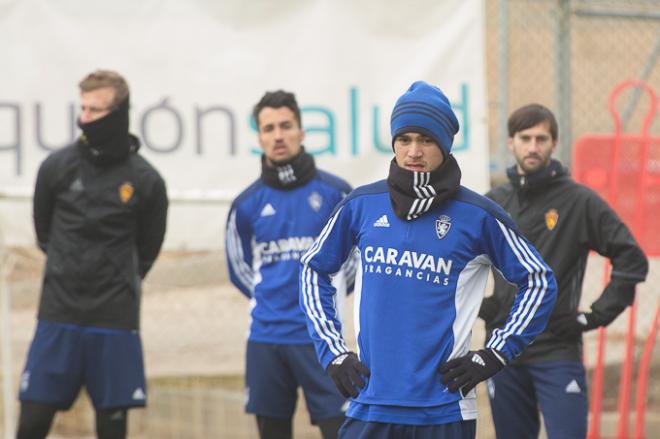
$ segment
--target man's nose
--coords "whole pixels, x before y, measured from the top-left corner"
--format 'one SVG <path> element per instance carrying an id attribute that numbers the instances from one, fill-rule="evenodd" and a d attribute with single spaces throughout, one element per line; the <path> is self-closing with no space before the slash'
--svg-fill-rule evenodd
<path id="1" fill-rule="evenodd" d="M 417 157 L 421 155 L 422 153 L 422 147 L 420 143 L 416 141 L 412 141 L 410 147 L 408 151 L 408 155 L 412 157 Z"/>

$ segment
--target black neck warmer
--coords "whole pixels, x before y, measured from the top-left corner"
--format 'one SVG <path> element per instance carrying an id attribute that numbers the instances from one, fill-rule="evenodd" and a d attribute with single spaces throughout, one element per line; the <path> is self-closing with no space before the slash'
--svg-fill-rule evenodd
<path id="1" fill-rule="evenodd" d="M 392 206 L 397 216 L 405 220 L 413 220 L 441 204 L 457 192 L 460 185 L 461 171 L 453 155 L 449 155 L 439 168 L 430 172 L 415 172 L 402 168 L 396 163 L 396 159 L 392 159 L 387 182 L 389 189 Z"/>
<path id="2" fill-rule="evenodd" d="M 559 161 L 552 159 L 547 166 L 533 173 L 520 175 L 518 173 L 517 166 L 515 165 L 507 169 L 507 175 L 512 185 L 516 188 L 526 191 L 532 191 L 543 188 L 554 179 L 561 176 L 568 175 L 566 170 Z"/>
<path id="3" fill-rule="evenodd" d="M 127 97 L 119 106 L 104 117 L 88 123 L 82 123 L 78 119 L 78 125 L 83 132 L 78 141 L 79 146 L 85 158 L 94 164 L 102 166 L 122 161 L 127 158 L 130 153 L 138 150 L 140 145 L 137 138 L 129 134 L 129 98 Z"/>
<path id="4" fill-rule="evenodd" d="M 265 156 L 262 153 L 262 169 L 261 178 L 267 185 L 277 189 L 286 190 L 292 189 L 303 185 L 310 181 L 314 176 L 316 172 L 315 163 L 313 157 L 309 154 L 305 152 L 304 147 L 301 147 L 301 151 L 295 156 L 289 160 L 278 162 L 272 161 L 273 165 L 269 165 Z"/>

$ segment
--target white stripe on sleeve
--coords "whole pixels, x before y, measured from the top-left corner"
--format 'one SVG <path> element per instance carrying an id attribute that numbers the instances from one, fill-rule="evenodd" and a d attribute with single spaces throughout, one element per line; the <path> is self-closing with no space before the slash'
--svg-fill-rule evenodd
<path id="1" fill-rule="evenodd" d="M 312 323 L 316 332 L 326 343 L 331 351 L 335 356 L 348 351 L 346 346 L 340 333 L 337 329 L 332 320 L 328 319 L 321 303 L 318 281 L 318 274 L 308 266 L 309 262 L 319 251 L 330 234 L 343 207 L 342 206 L 328 222 L 315 242 L 301 260 L 303 264 L 301 275 L 301 291 L 306 314 Z"/>
<path id="2" fill-rule="evenodd" d="M 518 261 L 528 271 L 528 285 L 523 297 L 508 324 L 503 329 L 497 329 L 493 332 L 493 336 L 487 347 L 491 347 L 498 350 L 502 349 L 508 337 L 513 333 L 520 334 L 527 326 L 533 317 L 540 304 L 547 289 L 546 271 L 544 266 L 537 260 L 533 256 L 527 247 L 516 235 L 513 231 L 509 229 L 497 219 L 498 225 L 511 249 Z"/>
<path id="3" fill-rule="evenodd" d="M 236 222 L 236 211 L 233 211 L 230 216 L 227 229 L 227 248 L 229 257 L 229 261 L 236 275 L 245 288 L 252 291 L 252 283 L 254 276 L 253 270 L 250 267 L 245 260 L 240 236 L 237 229 Z"/>

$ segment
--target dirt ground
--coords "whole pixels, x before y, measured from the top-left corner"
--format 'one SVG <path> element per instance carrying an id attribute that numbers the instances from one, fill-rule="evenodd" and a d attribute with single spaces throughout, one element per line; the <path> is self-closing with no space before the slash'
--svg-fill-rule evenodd
<path id="1" fill-rule="evenodd" d="M 149 408 L 131 412 L 130 423 L 131 438 L 250 438 L 257 437 L 253 419 L 243 413 L 243 377 L 245 346 L 249 317 L 249 301 L 227 282 L 224 255 L 217 253 L 165 252 L 145 281 L 142 305 L 142 334 L 149 390 Z M 12 249 L 9 274 L 8 282 L 11 292 L 11 347 L 15 387 L 34 328 L 43 256 L 35 249 Z M 93 417 L 86 397 L 83 393 L 72 410 L 57 416 L 52 438 L 93 438 Z M 618 391 L 618 363 L 610 361 L 606 376 L 604 407 L 609 413 L 615 410 Z M 478 438 L 485 439 L 494 437 L 486 394 L 483 387 L 478 389 L 480 417 L 478 424 Z M 309 419 L 304 407 L 304 399 L 300 398 L 295 427 L 295 438 L 321 438 L 316 428 L 309 425 Z M 656 360 L 649 384 L 649 413 L 660 413 L 660 369 Z M 345 333 L 350 346 L 354 343 L 352 319 L 352 301 L 349 297 Z M 472 336 L 476 347 L 483 342 L 483 328 L 479 321 Z M 616 345 L 609 353 L 618 352 Z M 590 276 L 599 276 L 597 271 Z"/>

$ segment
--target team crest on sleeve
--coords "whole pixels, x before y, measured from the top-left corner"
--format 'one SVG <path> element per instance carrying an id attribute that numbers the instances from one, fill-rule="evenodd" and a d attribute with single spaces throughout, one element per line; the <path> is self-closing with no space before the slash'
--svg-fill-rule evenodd
<path id="1" fill-rule="evenodd" d="M 134 193 L 134 189 L 133 185 L 129 182 L 124 182 L 119 188 L 119 196 L 122 203 L 125 204 L 131 199 Z"/>
<path id="2" fill-rule="evenodd" d="M 319 212 L 320 209 L 322 205 L 322 201 L 323 201 L 322 197 L 318 192 L 314 191 L 309 195 L 308 200 L 308 202 L 310 206 L 315 212 Z"/>
<path id="3" fill-rule="evenodd" d="M 553 230 L 557 224 L 559 216 L 557 210 L 555 209 L 549 209 L 545 214 L 545 220 L 546 226 L 549 231 Z"/>
<path id="4" fill-rule="evenodd" d="M 436 219 L 435 226 L 436 232 L 439 239 L 443 239 L 448 233 L 451 227 L 451 217 L 443 215 Z"/>

